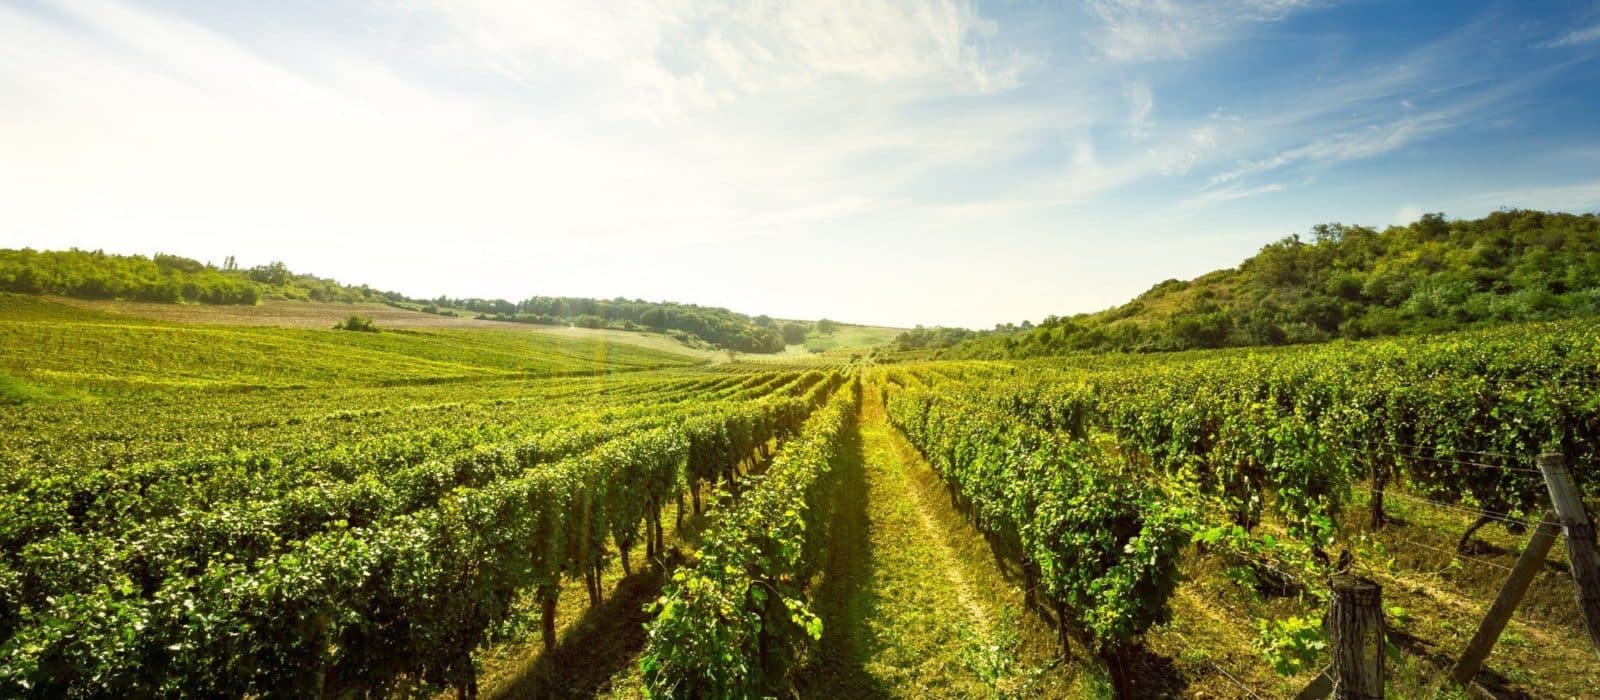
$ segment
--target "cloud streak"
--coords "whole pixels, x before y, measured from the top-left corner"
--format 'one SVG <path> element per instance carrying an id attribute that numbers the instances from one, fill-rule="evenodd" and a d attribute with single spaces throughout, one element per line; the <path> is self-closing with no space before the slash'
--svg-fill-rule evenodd
<path id="1" fill-rule="evenodd" d="M 1550 48 L 1566 47 L 1600 41 L 1600 24 L 1586 28 L 1572 31 L 1546 43 L 1540 44 L 1541 47 Z"/>
<path id="2" fill-rule="evenodd" d="M 1140 62 L 1189 57 L 1200 51 L 1226 42 L 1241 28 L 1279 21 L 1293 13 L 1320 4 L 1311 0 L 1240 0 L 1220 3 L 1189 0 L 1089 0 L 1086 6 L 1099 25 L 1092 37 L 1102 54 L 1114 62 Z"/>

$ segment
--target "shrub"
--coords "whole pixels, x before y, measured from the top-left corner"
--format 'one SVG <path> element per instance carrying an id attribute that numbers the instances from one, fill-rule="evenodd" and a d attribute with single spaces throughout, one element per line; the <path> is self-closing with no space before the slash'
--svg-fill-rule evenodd
<path id="1" fill-rule="evenodd" d="M 379 332 L 378 328 L 371 319 L 360 315 L 350 315 L 343 321 L 335 325 L 333 329 L 342 330 L 368 332 Z"/>

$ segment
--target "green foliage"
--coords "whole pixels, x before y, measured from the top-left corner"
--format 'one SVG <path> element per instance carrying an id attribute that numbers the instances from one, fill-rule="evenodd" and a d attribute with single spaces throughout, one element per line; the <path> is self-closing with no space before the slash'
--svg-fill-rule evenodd
<path id="1" fill-rule="evenodd" d="M 808 329 L 804 323 L 792 322 L 783 322 L 780 328 L 780 332 L 784 343 L 791 345 L 804 343 L 807 335 Z"/>
<path id="2" fill-rule="evenodd" d="M 1156 482 L 1141 478 L 1099 438 L 1062 443 L 1049 433 L 996 409 L 980 391 L 891 389 L 888 393 L 889 415 L 962 497 L 969 500 L 975 525 L 1008 544 L 1037 579 L 1044 593 L 1071 617 L 1073 627 L 1091 636 L 1099 652 L 1109 653 L 1136 642 L 1149 627 L 1164 620 L 1178 580 L 1177 551 L 1188 542 L 1192 512 L 1180 502 L 1166 497 Z"/>
<path id="3" fill-rule="evenodd" d="M 340 330 L 364 332 L 379 332 L 378 328 L 370 318 L 364 316 L 352 314 L 334 326 L 334 330 Z"/>
<path id="4" fill-rule="evenodd" d="M 1292 676 L 1314 668 L 1323 659 L 1328 643 L 1325 629 L 1320 620 L 1310 616 L 1291 616 L 1278 620 L 1258 620 L 1256 647 L 1272 668 L 1281 675 Z"/>
<path id="5" fill-rule="evenodd" d="M 30 249 L 0 249 L 0 291 L 34 294 L 50 294 L 89 299 L 121 299 L 162 303 L 253 304 L 265 298 L 338 302 L 371 302 L 396 303 L 408 300 L 399 294 L 375 291 L 365 286 L 351 286 L 291 271 L 281 261 L 242 270 L 229 262 L 221 268 L 173 255 L 157 254 L 152 257 L 109 254 L 99 251 L 37 251 Z"/>
<path id="6" fill-rule="evenodd" d="M 895 338 L 893 347 L 897 350 L 904 351 L 930 349 L 941 349 L 955 346 L 965 339 L 977 336 L 974 332 L 965 329 L 940 327 L 927 328 L 919 325 L 909 331 L 904 332 Z"/>
<path id="7" fill-rule="evenodd" d="M 1032 357 L 1076 352 L 1157 351 L 1301 343 L 1432 332 L 1509 322 L 1600 315 L 1600 216 L 1504 209 L 1477 220 L 1449 220 L 1431 213 L 1411 224 L 1382 230 L 1336 224 L 1314 226 L 1309 242 L 1295 235 L 1266 246 L 1237 268 L 1212 272 L 1190 281 L 1166 280 L 1125 305 L 1097 313 L 1047 318 L 1038 327 L 1002 328 L 972 337 L 955 351 L 963 357 Z M 902 349 L 943 347 L 956 334 L 936 330 L 905 336 Z"/>
<path id="8" fill-rule="evenodd" d="M 52 294 L 93 299 L 128 299 L 157 302 L 193 302 L 215 304 L 255 304 L 260 296 L 260 287 L 236 275 L 180 257 L 158 254 L 154 257 L 110 255 L 97 251 L 36 251 L 29 249 L 0 249 L 0 290 L 30 294 Z"/>
<path id="9" fill-rule="evenodd" d="M 0 374 L 0 405 L 16 405 L 35 400 L 43 396 L 44 392 L 39 389 L 11 376 Z"/>
<path id="10" fill-rule="evenodd" d="M 969 644 L 962 657 L 963 666 L 988 688 L 994 697 L 1002 700 L 1037 697 L 1039 693 L 1037 686 L 1040 678 L 1049 669 L 1050 665 L 1029 666 L 1018 655 L 1023 642 L 1019 629 L 1018 611 L 1014 607 L 1006 606 L 988 639 L 979 640 L 976 631 L 969 630 L 967 634 Z"/>
<path id="11" fill-rule="evenodd" d="M 398 407 L 294 421 L 242 447 L 146 460 L 66 463 L 46 457 L 51 468 L 1 472 L 0 529 L 0 693 L 9 697 L 200 695 L 386 695 L 473 687 L 477 654 L 523 596 L 556 594 L 560 578 L 590 574 L 613 556 L 626 556 L 646 522 L 659 524 L 662 507 L 692 483 L 691 473 L 723 471 L 729 464 L 693 465 L 695 457 L 742 462 L 762 442 L 791 435 L 842 381 L 816 372 L 700 373 L 550 383 L 535 392 L 523 381 L 509 400 L 481 401 L 485 387 L 445 385 L 430 396 L 479 397 L 480 402 Z M 292 394 L 254 414 L 237 395 L 198 407 L 224 423 L 275 420 L 309 396 Z M 727 445 L 726 451 L 689 450 L 709 442 Z"/>
<path id="12" fill-rule="evenodd" d="M 1549 449 L 1565 453 L 1582 483 L 1591 483 L 1600 441 L 1600 329 L 1577 321 L 1513 326 L 1443 335 L 1287 349 L 1081 358 L 1006 364 L 979 362 L 903 364 L 884 370 L 883 391 L 891 418 L 939 471 L 977 526 L 1021 563 L 1025 574 L 1102 653 L 1133 642 L 1162 617 L 1177 579 L 1177 552 L 1191 537 L 1207 551 L 1222 556 L 1236 580 L 1254 589 L 1325 596 L 1318 583 L 1328 572 L 1328 550 L 1356 482 L 1372 478 L 1373 489 L 1402 485 L 1439 502 L 1515 514 L 1537 512 L 1547 497 L 1537 472 L 1515 461 Z M 1263 648 L 1287 669 L 1316 646 L 1304 624 L 1263 628 Z M 1269 516 L 1287 538 L 1258 528 Z M 1485 459 L 1504 462 L 1517 470 L 1483 467 Z"/>
<path id="13" fill-rule="evenodd" d="M 772 690 L 796 649 L 821 639 L 821 621 L 809 608 L 803 589 L 820 558 L 817 553 L 826 535 L 825 500 L 835 450 L 854 419 L 858 390 L 841 390 L 804 425 L 797 437 L 782 447 L 764 476 L 757 477 L 735 502 L 724 499 L 715 510 L 716 517 L 706 531 L 694 564 L 678 571 L 654 607 L 656 617 L 649 623 L 647 645 L 640 662 L 647 697 L 688 698 L 734 698 L 763 696 Z"/>

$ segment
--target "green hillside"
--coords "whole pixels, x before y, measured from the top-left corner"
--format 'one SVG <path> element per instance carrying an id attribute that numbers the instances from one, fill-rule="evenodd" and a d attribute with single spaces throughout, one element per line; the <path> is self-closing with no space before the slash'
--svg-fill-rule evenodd
<path id="1" fill-rule="evenodd" d="M 1024 324 L 981 334 L 929 330 L 901 337 L 897 346 L 906 350 L 959 344 L 952 354 L 969 357 L 1026 357 L 1085 351 L 1157 351 L 1302 343 L 1431 332 L 1510 322 L 1586 316 L 1600 313 L 1600 215 L 1506 210 L 1479 219 L 1453 220 L 1432 213 L 1408 225 L 1383 229 L 1335 224 L 1314 226 L 1308 239 L 1293 235 L 1268 245 L 1236 268 L 1214 271 L 1189 281 L 1165 280 L 1126 304 L 1100 312 L 1048 318 L 1036 326 Z"/>

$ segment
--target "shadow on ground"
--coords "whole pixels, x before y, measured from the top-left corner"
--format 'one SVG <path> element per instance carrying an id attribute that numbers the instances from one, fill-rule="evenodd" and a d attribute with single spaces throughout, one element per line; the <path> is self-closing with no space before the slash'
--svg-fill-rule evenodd
<path id="1" fill-rule="evenodd" d="M 591 698 L 607 689 L 608 682 L 638 655 L 646 641 L 644 625 L 648 617 L 643 607 L 659 593 L 663 578 L 662 570 L 653 566 L 647 566 L 620 581 L 610 596 L 598 606 L 588 607 L 579 619 L 550 652 L 543 654 L 497 694 L 497 698 Z M 674 550 L 670 552 L 669 569 L 681 560 L 681 555 Z M 583 605 L 583 601 L 575 600 L 564 604 Z"/>
<path id="2" fill-rule="evenodd" d="M 815 610 L 824 623 L 817 659 L 795 672 L 794 686 L 799 697 L 841 700 L 890 697 L 888 690 L 862 666 L 862 659 L 869 657 L 871 650 L 860 648 L 861 640 L 871 636 L 863 621 L 873 618 L 875 604 L 869 564 L 872 556 L 867 505 L 868 494 L 864 471 L 866 458 L 859 430 L 852 430 L 841 444 L 833 464 L 838 481 L 833 488 L 836 495 L 826 560 L 820 585 L 815 589 Z"/>

